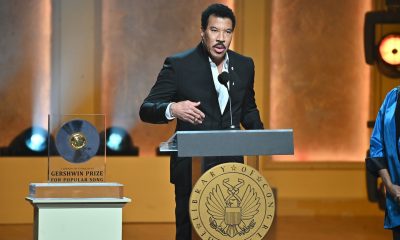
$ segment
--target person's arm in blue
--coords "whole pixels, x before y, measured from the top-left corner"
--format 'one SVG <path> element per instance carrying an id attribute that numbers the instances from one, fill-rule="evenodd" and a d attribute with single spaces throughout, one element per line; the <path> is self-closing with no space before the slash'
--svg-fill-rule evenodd
<path id="1" fill-rule="evenodd" d="M 397 104 L 388 102 L 393 100 L 394 94 L 397 95 L 397 90 L 392 90 L 386 97 L 378 113 L 375 123 L 370 142 L 370 157 L 366 159 L 366 166 L 367 170 L 376 176 L 381 177 L 387 191 L 393 196 L 396 201 L 400 201 L 400 186 L 392 183 L 390 175 L 388 169 L 387 164 L 387 160 L 384 141 L 384 120 L 387 107 L 392 104 Z"/>

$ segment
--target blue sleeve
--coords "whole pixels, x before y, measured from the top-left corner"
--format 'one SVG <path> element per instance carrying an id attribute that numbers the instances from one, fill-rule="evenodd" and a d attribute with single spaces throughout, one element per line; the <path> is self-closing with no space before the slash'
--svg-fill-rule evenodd
<path id="1" fill-rule="evenodd" d="M 385 114 L 387 107 L 393 104 L 392 101 L 395 101 L 397 93 L 397 89 L 394 89 L 388 93 L 378 113 L 373 130 L 370 141 L 370 156 L 366 160 L 366 167 L 368 171 L 377 176 L 378 171 L 382 169 L 387 169 L 387 161 L 385 149 L 384 124 Z"/>
<path id="2" fill-rule="evenodd" d="M 384 157 L 384 120 L 385 114 L 386 102 L 385 100 L 379 111 L 376 119 L 375 122 L 374 128 L 371 136 L 370 143 L 370 156 L 374 158 L 377 158 Z"/>

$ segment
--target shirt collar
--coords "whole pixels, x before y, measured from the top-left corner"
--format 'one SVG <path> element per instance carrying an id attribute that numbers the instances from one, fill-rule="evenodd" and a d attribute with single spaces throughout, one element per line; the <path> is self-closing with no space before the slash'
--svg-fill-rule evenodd
<path id="1" fill-rule="evenodd" d="M 224 61 L 223 66 L 223 71 L 228 71 L 229 61 L 228 51 L 227 53 L 226 51 L 225 57 L 223 61 Z M 216 66 L 216 65 L 212 60 L 210 57 L 208 57 L 210 65 L 212 66 Z"/>

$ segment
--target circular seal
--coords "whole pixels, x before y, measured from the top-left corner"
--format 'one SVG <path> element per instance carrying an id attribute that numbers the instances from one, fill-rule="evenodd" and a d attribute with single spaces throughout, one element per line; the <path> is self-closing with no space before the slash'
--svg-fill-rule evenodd
<path id="1" fill-rule="evenodd" d="M 69 162 L 74 163 L 82 163 L 87 161 L 96 154 L 99 148 L 100 142 L 100 138 L 96 128 L 92 124 L 85 120 L 77 119 L 66 122 L 62 125 L 57 133 L 56 138 L 56 147 L 59 153 L 63 158 Z"/>
<path id="2" fill-rule="evenodd" d="M 232 239 L 262 239 L 267 233 L 271 226 L 274 217 L 275 209 L 275 203 L 273 193 L 268 183 L 262 175 L 255 169 L 247 165 L 236 163 L 225 163 L 214 167 L 203 174 L 194 186 L 190 198 L 189 206 L 190 216 L 193 227 L 201 239 L 213 239 L 217 240 Z"/>

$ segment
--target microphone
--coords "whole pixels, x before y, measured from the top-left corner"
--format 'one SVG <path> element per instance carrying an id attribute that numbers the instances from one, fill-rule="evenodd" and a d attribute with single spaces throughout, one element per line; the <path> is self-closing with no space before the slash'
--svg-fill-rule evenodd
<path id="1" fill-rule="evenodd" d="M 229 81 L 229 73 L 227 72 L 221 72 L 223 73 L 219 74 L 218 79 L 219 82 L 226 87 L 227 87 L 229 93 L 229 87 L 228 89 L 227 84 Z"/>
<path id="2" fill-rule="evenodd" d="M 230 117 L 230 123 L 231 123 L 229 128 L 231 129 L 235 129 L 235 126 L 233 125 L 232 110 L 231 98 L 230 94 L 230 90 L 228 86 L 228 84 L 230 77 L 228 72 L 222 72 L 218 77 L 218 81 L 227 88 L 228 94 L 229 107 Z"/>

